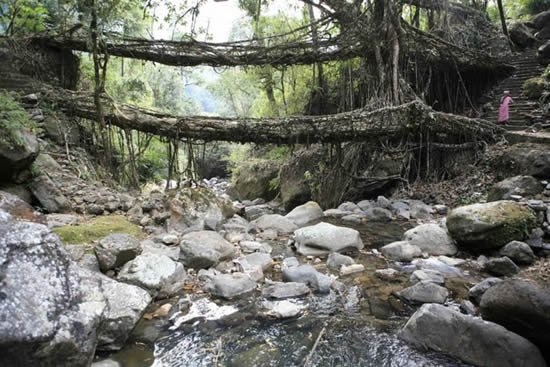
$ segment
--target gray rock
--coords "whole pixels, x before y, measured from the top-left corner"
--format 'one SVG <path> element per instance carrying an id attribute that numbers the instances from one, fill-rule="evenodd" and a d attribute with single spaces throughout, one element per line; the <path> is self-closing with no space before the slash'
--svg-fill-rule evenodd
<path id="1" fill-rule="evenodd" d="M 273 264 L 272 258 L 269 254 L 257 252 L 240 257 L 234 260 L 238 267 L 239 271 L 248 275 L 253 279 L 257 281 L 263 279 L 263 272 L 269 269 Z"/>
<path id="2" fill-rule="evenodd" d="M 382 208 L 388 209 L 392 209 L 392 205 L 391 201 L 383 196 L 378 196 L 376 201 L 378 206 Z"/>
<path id="3" fill-rule="evenodd" d="M 284 270 L 290 268 L 299 266 L 300 264 L 297 258 L 295 257 L 287 257 L 289 258 L 284 258 L 281 264 L 281 269 Z"/>
<path id="4" fill-rule="evenodd" d="M 413 258 L 422 256 L 421 250 L 416 246 L 411 245 L 408 241 L 397 241 L 384 246 L 380 250 L 383 255 L 388 258 L 393 260 L 400 261 L 410 262 Z"/>
<path id="5" fill-rule="evenodd" d="M 328 255 L 327 262 L 327 267 L 333 269 L 339 269 L 343 265 L 347 266 L 350 265 L 355 264 L 355 261 L 351 257 L 334 252 Z"/>
<path id="6" fill-rule="evenodd" d="M 231 258 L 235 253 L 235 248 L 220 235 L 216 232 L 210 231 L 198 231 L 188 233 L 183 236 L 180 243 L 180 258 L 184 265 L 193 268 L 208 268 L 216 265 L 221 261 Z"/>
<path id="7" fill-rule="evenodd" d="M 494 277 L 490 277 L 492 278 L 487 278 L 478 283 L 469 289 L 469 297 L 474 300 L 476 304 L 479 304 L 484 293 L 490 288 L 496 284 L 503 281 L 502 280 L 502 279 Z"/>
<path id="8" fill-rule="evenodd" d="M 164 255 L 146 253 L 138 256 L 123 266 L 118 275 L 118 280 L 139 286 L 147 290 L 154 297 L 164 298 L 172 296 L 182 289 L 186 278 L 186 273 L 182 264 L 176 262 Z"/>
<path id="9" fill-rule="evenodd" d="M 400 274 L 401 273 L 397 270 L 392 268 L 388 268 L 384 269 L 378 269 L 374 271 L 375 276 L 383 280 L 388 281 L 393 281 L 397 280 Z"/>
<path id="10" fill-rule="evenodd" d="M 305 310 L 306 306 L 301 304 L 297 304 L 286 300 L 280 301 L 266 301 L 262 302 L 262 306 L 267 310 L 264 314 L 270 317 L 274 317 L 280 319 L 285 319 L 295 317 L 301 314 Z"/>
<path id="11" fill-rule="evenodd" d="M 105 237 L 95 246 L 94 251 L 97 257 L 101 271 L 106 272 L 107 270 L 114 269 L 123 265 L 127 262 L 135 258 L 141 251 L 140 242 L 135 238 L 127 234 L 115 233 Z"/>
<path id="12" fill-rule="evenodd" d="M 530 230 L 536 226 L 536 218 L 532 210 L 512 201 L 497 201 L 484 204 L 476 204 L 460 207 L 451 211 L 446 222 L 447 227 L 452 238 L 456 241 L 459 246 L 477 250 L 498 249 L 513 240 L 522 240 Z"/>
<path id="13" fill-rule="evenodd" d="M 315 201 L 310 201 L 306 203 L 295 208 L 285 216 L 285 217 L 293 222 L 296 226 L 301 227 L 305 226 L 305 225 L 321 218 L 324 216 L 323 210 L 321 208 Z"/>
<path id="14" fill-rule="evenodd" d="M 416 219 L 426 220 L 427 219 L 431 219 L 431 213 L 433 212 L 433 208 L 430 206 L 420 201 L 411 201 L 409 205 L 410 205 L 410 214 L 411 218 Z"/>
<path id="15" fill-rule="evenodd" d="M 49 214 L 47 215 L 46 215 L 48 227 L 53 229 L 54 228 L 61 227 L 67 225 L 71 225 L 75 224 L 79 221 L 79 217 L 75 215 L 67 214 Z"/>
<path id="16" fill-rule="evenodd" d="M 222 228 L 226 231 L 240 232 L 247 233 L 250 227 L 250 223 L 245 219 L 237 215 L 232 216 L 227 222 L 222 225 Z"/>
<path id="17" fill-rule="evenodd" d="M 475 316 L 477 314 L 477 310 L 475 306 L 471 301 L 467 300 L 462 300 L 459 307 L 460 307 L 460 310 L 467 315 Z"/>
<path id="18" fill-rule="evenodd" d="M 264 215 L 274 214 L 274 211 L 272 207 L 266 204 L 261 204 L 259 205 L 253 205 L 245 207 L 244 211 L 245 215 L 245 218 L 250 221 L 252 221 Z"/>
<path id="19" fill-rule="evenodd" d="M 297 282 L 274 282 L 264 285 L 262 292 L 262 296 L 266 298 L 280 299 L 301 297 L 306 295 L 310 293 L 310 290 L 306 284 Z"/>
<path id="20" fill-rule="evenodd" d="M 535 28 L 536 29 L 541 29 L 548 25 L 550 22 L 550 10 L 549 10 L 542 12 L 535 15 L 532 17 L 531 22 Z"/>
<path id="21" fill-rule="evenodd" d="M 140 243 L 142 250 L 141 254 L 151 254 L 167 256 L 173 260 L 177 261 L 180 257 L 180 250 L 179 246 L 168 246 L 161 243 L 155 242 L 151 240 L 145 240 Z"/>
<path id="22" fill-rule="evenodd" d="M 425 304 L 411 317 L 400 333 L 400 337 L 418 348 L 426 348 L 452 356 L 472 365 L 491 367 L 514 367 L 521 366 L 544 367 L 545 363 L 538 349 L 526 339 L 505 329 L 499 325 L 459 313 L 441 305 L 433 304 Z"/>
<path id="23" fill-rule="evenodd" d="M 526 196 L 530 196 L 538 194 L 544 190 L 544 186 L 540 182 L 540 181 L 532 176 L 516 176 L 504 180 L 497 183 L 492 186 L 488 194 L 488 201 L 509 200 L 512 195 Z"/>
<path id="24" fill-rule="evenodd" d="M 358 206 L 360 210 L 364 211 L 368 209 L 373 207 L 374 205 L 375 204 L 371 201 L 367 200 L 363 200 L 359 202 L 358 201 L 357 206 Z"/>
<path id="25" fill-rule="evenodd" d="M 352 202 L 345 202 L 341 204 L 340 204 L 337 209 L 343 211 L 352 213 L 357 211 L 360 210 L 359 206 Z"/>
<path id="26" fill-rule="evenodd" d="M 91 364 L 91 367 L 121 367 L 120 363 L 111 359 L 106 359 L 104 360 L 98 361 Z"/>
<path id="27" fill-rule="evenodd" d="M 443 275 L 437 271 L 433 270 L 425 269 L 427 270 L 415 270 L 412 274 L 410 278 L 411 282 L 417 283 L 421 281 L 434 283 L 439 285 L 443 285 L 445 283 L 445 279 Z"/>
<path id="28" fill-rule="evenodd" d="M 232 273 L 230 274 L 220 274 L 215 276 L 206 284 L 205 288 L 210 294 L 227 299 L 233 299 L 249 293 L 255 290 L 256 286 L 256 282 L 247 275 L 242 273 Z"/>
<path id="29" fill-rule="evenodd" d="M 426 259 L 416 259 L 412 261 L 412 264 L 423 270 L 429 269 L 430 270 L 434 270 L 446 276 L 457 277 L 462 276 L 462 271 L 458 268 L 454 266 L 451 266 L 435 257 L 431 257 Z"/>
<path id="30" fill-rule="evenodd" d="M 405 241 L 408 241 L 411 245 L 416 246 L 423 252 L 433 255 L 454 255 L 458 251 L 446 228 L 440 226 L 432 223 L 433 224 L 423 224 L 416 227 L 405 232 L 403 237 Z"/>
<path id="31" fill-rule="evenodd" d="M 384 222 L 391 221 L 392 219 L 392 214 L 389 210 L 382 208 L 375 207 L 373 208 L 369 208 L 363 212 L 365 216 L 368 221 L 379 222 Z"/>
<path id="32" fill-rule="evenodd" d="M 495 285 L 487 290 L 481 298 L 480 307 L 481 314 L 484 319 L 495 322 L 503 326 L 507 329 L 520 335 L 528 339 L 537 345 L 548 361 L 550 357 L 550 351 L 548 347 L 550 344 L 550 293 L 548 285 L 544 286 L 535 283 L 531 281 L 519 279 L 508 279 Z"/>
<path id="33" fill-rule="evenodd" d="M 263 215 L 257 219 L 256 219 L 251 223 L 261 230 L 273 229 L 282 234 L 288 234 L 294 232 L 298 227 L 294 222 L 287 218 L 279 214 L 266 214 L 268 215 Z"/>
<path id="34" fill-rule="evenodd" d="M 501 276 L 507 276 L 515 274 L 519 272 L 519 267 L 509 258 L 504 256 L 499 258 L 492 258 L 484 265 L 484 270 L 494 275 Z"/>
<path id="35" fill-rule="evenodd" d="M 528 244 L 518 241 L 512 241 L 503 247 L 499 252 L 501 256 L 506 256 L 512 260 L 516 263 L 521 264 L 532 264 L 536 259 L 535 255 L 533 251 Z"/>
<path id="36" fill-rule="evenodd" d="M 107 307 L 103 315 L 101 325 L 98 331 L 98 350 L 107 351 L 119 350 L 123 347 L 129 335 L 145 311 L 151 301 L 151 297 L 148 292 L 136 286 L 115 281 L 105 276 L 101 276 L 103 292 L 106 298 Z"/>
<path id="37" fill-rule="evenodd" d="M 34 135 L 23 126 L 14 121 L 10 121 L 9 128 L 2 122 L 3 137 L 0 140 L 0 177 L 8 181 L 12 180 L 14 177 L 24 170 L 28 169 L 38 155 L 40 150 L 38 141 Z"/>
<path id="38" fill-rule="evenodd" d="M 88 366 L 91 362 L 95 351 L 96 331 L 105 308 L 105 299 L 96 274 L 81 268 L 72 261 L 57 237 L 44 225 L 29 222 L 15 221 L 5 211 L 0 211 L 0 264 L 2 280 L 0 310 L 0 352 L 3 366 Z"/>
<path id="39" fill-rule="evenodd" d="M 324 211 L 324 216 L 326 217 L 341 218 L 351 214 L 351 212 L 345 211 L 338 209 L 329 209 Z"/>
<path id="40" fill-rule="evenodd" d="M 350 228 L 336 226 L 328 223 L 321 222 L 313 226 L 306 227 L 299 229 L 294 232 L 297 252 L 303 255 L 307 256 L 311 255 L 316 256 L 324 255 L 333 252 L 338 252 L 352 250 L 361 250 L 364 246 L 358 231 Z"/>
<path id="41" fill-rule="evenodd" d="M 517 22 L 510 25 L 509 29 L 510 39 L 518 46 L 522 48 L 530 47 L 537 41 L 536 39 L 528 27 L 523 23 Z"/>
<path id="42" fill-rule="evenodd" d="M 51 178 L 45 175 L 34 177 L 29 186 L 30 189 L 33 194 L 40 203 L 42 207 L 51 213 L 60 213 L 68 211 L 70 208 L 70 202 L 52 180 Z"/>
<path id="43" fill-rule="evenodd" d="M 431 282 L 418 282 L 412 286 L 404 289 L 398 292 L 397 291 L 397 295 L 402 298 L 411 303 L 416 303 L 414 304 L 423 303 L 444 303 L 447 298 L 449 294 L 447 289 Z"/>
<path id="44" fill-rule="evenodd" d="M 545 144 L 520 143 L 511 145 L 497 154 L 494 158 L 493 165 L 497 174 L 501 174 L 501 178 L 505 178 L 514 175 L 530 175 L 541 179 L 550 178 L 550 152 Z"/>
<path id="45" fill-rule="evenodd" d="M 177 235 L 175 234 L 166 234 L 162 236 L 161 240 L 164 244 L 169 245 L 173 245 L 178 244 L 179 240 Z"/>
<path id="46" fill-rule="evenodd" d="M 299 265 L 283 269 L 282 275 L 283 281 L 288 282 L 294 282 L 303 283 L 307 285 L 315 291 L 322 293 L 328 293 L 330 290 L 330 286 L 332 282 L 331 278 L 325 275 L 320 273 L 314 268 L 310 265 Z"/>
<path id="47" fill-rule="evenodd" d="M 245 253 L 252 253 L 257 252 L 269 254 L 273 251 L 272 250 L 271 246 L 266 243 L 254 241 L 248 241 L 244 240 L 246 241 L 240 241 L 239 244 L 239 248 L 240 246 L 242 252 Z"/>
<path id="48" fill-rule="evenodd" d="M 343 222 L 359 224 L 363 222 L 366 217 L 363 213 L 358 213 L 356 214 L 352 214 L 341 217 L 341 219 Z"/>
<path id="49" fill-rule="evenodd" d="M 268 200 L 274 199 L 277 194 L 278 190 L 273 186 L 272 181 L 278 177 L 281 162 L 277 161 L 264 159 L 248 159 L 250 160 L 241 161 L 232 172 L 231 186 L 230 191 L 231 195 L 241 200 L 253 200 L 257 198 L 262 198 Z"/>
<path id="50" fill-rule="evenodd" d="M 365 268 L 363 264 L 353 264 L 349 265 L 343 265 L 341 266 L 339 274 L 342 276 L 344 276 L 360 272 L 364 272 Z"/>

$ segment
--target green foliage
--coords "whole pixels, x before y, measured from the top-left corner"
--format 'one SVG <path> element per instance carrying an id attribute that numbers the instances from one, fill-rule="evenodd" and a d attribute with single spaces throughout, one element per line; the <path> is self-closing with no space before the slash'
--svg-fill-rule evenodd
<path id="1" fill-rule="evenodd" d="M 537 99 L 541 97 L 546 88 L 548 88 L 548 82 L 542 77 L 536 77 L 527 80 L 523 85 L 523 94 L 527 96 L 530 99 Z"/>
<path id="2" fill-rule="evenodd" d="M 34 130 L 36 129 L 36 125 L 30 120 L 28 114 L 12 96 L 4 92 L 0 92 L 0 133 L 1 131 L 0 139 L 1 139 L 9 144 L 25 144 L 21 139 L 20 133 L 21 129 Z"/>
<path id="3" fill-rule="evenodd" d="M 114 216 L 100 216 L 93 219 L 86 223 L 64 226 L 53 229 L 53 230 L 65 244 L 72 244 L 91 243 L 99 240 L 110 234 L 117 233 L 123 233 L 138 237 L 143 237 L 143 234 L 139 226 L 129 222 L 124 216 L 112 215 Z"/>
<path id="4" fill-rule="evenodd" d="M 49 13 L 42 1 L 36 0 L 9 0 L 0 6 L 0 33 L 8 35 L 16 35 L 34 32 L 40 32 L 45 30 L 47 21 L 49 16 Z"/>

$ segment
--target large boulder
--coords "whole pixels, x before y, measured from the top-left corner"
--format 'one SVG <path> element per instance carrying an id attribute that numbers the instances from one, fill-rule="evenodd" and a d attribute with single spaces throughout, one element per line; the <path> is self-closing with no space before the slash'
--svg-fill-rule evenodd
<path id="1" fill-rule="evenodd" d="M 130 235 L 122 233 L 115 233 L 105 237 L 99 241 L 99 243 L 95 246 L 94 251 L 98 259 L 100 268 L 103 272 L 120 267 L 137 256 L 142 251 L 139 240 Z"/>
<path id="2" fill-rule="evenodd" d="M 306 203 L 295 208 L 284 217 L 290 220 L 294 223 L 299 227 L 303 227 L 305 225 L 323 217 L 324 213 L 320 206 L 314 201 L 310 201 Z"/>
<path id="3" fill-rule="evenodd" d="M 124 265 L 118 275 L 118 279 L 124 282 L 139 286 L 147 290 L 152 296 L 161 298 L 170 297 L 182 289 L 186 278 L 186 273 L 182 264 L 174 261 L 165 255 L 146 253 L 138 256 Z"/>
<path id="4" fill-rule="evenodd" d="M 428 224 L 423 224 L 416 227 L 405 232 L 403 237 L 405 241 L 408 241 L 411 245 L 416 246 L 423 252 L 433 255 L 455 255 L 457 251 L 456 247 L 446 228 L 437 224 L 432 223 Z"/>
<path id="5" fill-rule="evenodd" d="M 182 237 L 180 244 L 180 260 L 187 266 L 193 268 L 208 268 L 216 265 L 221 261 L 229 259 L 235 254 L 235 249 L 233 245 L 225 240 L 221 235 L 213 231 L 198 231 L 188 233 Z"/>
<path id="6" fill-rule="evenodd" d="M 350 228 L 336 226 L 325 222 L 321 222 L 313 226 L 310 226 L 299 229 L 294 232 L 297 252 L 306 256 L 312 255 L 316 256 L 325 255 L 331 252 L 340 252 L 352 250 L 361 250 L 364 246 L 358 231 Z"/>
<path id="7" fill-rule="evenodd" d="M 498 283 L 491 287 L 483 294 L 480 304 L 480 310 L 484 319 L 495 322 L 503 326 L 507 329 L 520 335 L 528 339 L 538 346 L 545 355 L 547 361 L 550 361 L 550 351 L 548 347 L 550 344 L 550 288 L 538 285 L 530 281 L 518 279 L 510 279 Z"/>
<path id="8" fill-rule="evenodd" d="M 412 245 L 407 241 L 397 241 L 383 246 L 380 250 L 383 255 L 387 258 L 397 261 L 409 262 L 416 257 L 420 257 L 422 255 L 422 251 L 416 246 Z"/>
<path id="9" fill-rule="evenodd" d="M 540 179 L 546 178 L 550 178 L 550 151 L 546 145 L 527 143 L 518 143 L 510 146 L 503 150 L 492 159 L 492 165 L 495 169 L 497 176 L 501 179 L 517 175 L 530 175 Z"/>
<path id="10" fill-rule="evenodd" d="M 178 191 L 168 202 L 168 207 L 170 214 L 167 224 L 168 230 L 183 233 L 208 229 L 217 230 L 226 218 L 230 218 L 234 213 L 232 203 L 217 196 L 212 190 L 202 187 L 196 188 L 186 188 Z"/>
<path id="11" fill-rule="evenodd" d="M 241 162 L 232 174 L 232 183 L 230 189 L 231 194 L 240 200 L 253 200 L 258 198 L 262 198 L 266 200 L 272 200 L 277 194 L 277 187 L 274 183 L 278 176 L 280 166 L 280 162 L 269 160 L 260 160 L 256 159 L 245 162 Z"/>
<path id="12" fill-rule="evenodd" d="M 449 232 L 458 245 L 471 249 L 476 250 L 498 249 L 513 240 L 521 240 L 525 238 L 536 225 L 536 218 L 532 210 L 518 203 L 511 201 L 497 201 L 484 204 L 476 204 L 460 207 L 453 210 L 449 215 L 446 222 Z"/>
<path id="13" fill-rule="evenodd" d="M 41 175 L 33 178 L 29 186 L 31 192 L 45 210 L 51 213 L 61 213 L 69 211 L 70 207 L 70 202 L 63 194 L 51 178 L 45 175 Z"/>
<path id="14" fill-rule="evenodd" d="M 536 39 L 530 29 L 523 23 L 518 22 L 511 25 L 509 30 L 510 38 L 518 47 L 524 48 L 532 46 L 536 41 Z"/>
<path id="15" fill-rule="evenodd" d="M 407 322 L 400 334 L 401 338 L 419 348 L 428 349 L 448 355 L 473 365 L 487 367 L 542 367 L 546 365 L 538 348 L 526 339 L 507 330 L 502 326 L 463 314 L 438 304 L 424 304 Z"/>
<path id="16" fill-rule="evenodd" d="M 417 304 L 420 303 L 444 303 L 447 298 L 449 294 L 447 289 L 432 282 L 428 281 L 421 281 L 413 285 L 398 292 L 397 291 L 397 295 L 402 298 L 411 303 Z"/>
<path id="17" fill-rule="evenodd" d="M 488 194 L 488 201 L 508 200 L 512 198 L 512 195 L 529 196 L 536 195 L 540 193 L 544 190 L 544 186 L 540 182 L 540 181 L 532 176 L 515 176 L 494 184 L 491 188 Z"/>
<path id="18" fill-rule="evenodd" d="M 262 231 L 269 230 L 275 230 L 281 234 L 287 234 L 291 233 L 299 228 L 294 222 L 287 218 L 279 214 L 265 214 L 251 222 L 252 224 Z"/>
<path id="19" fill-rule="evenodd" d="M 535 29 L 541 29 L 549 25 L 550 25 L 550 10 L 548 10 L 537 14 L 531 19 L 531 23 L 532 23 Z"/>
<path id="20" fill-rule="evenodd" d="M 290 210 L 296 206 L 305 203 L 311 199 L 311 192 L 310 185 L 307 179 L 308 172 L 314 172 L 317 168 L 317 163 L 321 160 L 322 156 L 321 152 L 317 149 L 306 149 L 299 152 L 291 158 L 281 167 L 279 175 L 280 179 L 280 192 L 282 204 L 286 210 Z"/>

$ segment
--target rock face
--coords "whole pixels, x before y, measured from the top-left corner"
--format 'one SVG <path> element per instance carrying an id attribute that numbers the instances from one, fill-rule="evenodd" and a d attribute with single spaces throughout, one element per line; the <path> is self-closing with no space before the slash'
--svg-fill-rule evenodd
<path id="1" fill-rule="evenodd" d="M 270 200 L 276 196 L 277 191 L 272 181 L 277 178 L 280 166 L 278 162 L 269 160 L 253 160 L 253 161 L 242 163 L 233 171 L 232 180 L 231 193 L 240 200 L 253 200 L 259 198 Z"/>
<path id="2" fill-rule="evenodd" d="M 233 256 L 235 251 L 234 247 L 219 234 L 213 231 L 199 231 L 195 232 L 191 232 L 183 236 L 180 243 L 180 260 L 187 266 L 193 268 L 208 268 L 216 265 L 221 261 L 229 259 Z"/>
<path id="3" fill-rule="evenodd" d="M 338 252 L 355 249 L 359 250 L 364 247 L 358 231 L 350 228 L 335 226 L 331 224 L 322 222 L 312 226 L 306 227 L 299 229 L 294 232 L 295 236 L 295 242 L 298 253 L 307 256 L 311 255 L 315 256 L 324 255 L 333 252 Z"/>
<path id="4" fill-rule="evenodd" d="M 168 221 L 168 230 L 183 233 L 208 229 L 215 230 L 219 228 L 223 221 L 233 215 L 233 211 L 232 204 L 221 199 L 211 190 L 206 188 L 186 188 L 177 192 L 175 196 L 168 203 L 170 214 Z"/>
<path id="5" fill-rule="evenodd" d="M 447 227 L 453 239 L 457 241 L 458 245 L 475 250 L 498 249 L 513 240 L 522 240 L 536 225 L 536 219 L 534 214 L 530 209 L 523 206 L 518 203 L 510 201 L 497 201 L 484 204 L 476 204 L 460 207 L 452 211 L 447 218 Z"/>
<path id="6" fill-rule="evenodd" d="M 123 266 L 118 275 L 118 279 L 124 282 L 139 286 L 147 290 L 153 297 L 157 296 L 162 298 L 171 296 L 183 288 L 184 282 L 186 278 L 186 274 L 182 264 L 174 261 L 165 255 L 146 253 L 138 256 Z"/>
<path id="7" fill-rule="evenodd" d="M 470 364 L 487 367 L 514 367 L 523 366 L 544 367 L 545 363 L 538 348 L 526 339 L 507 330 L 499 325 L 459 313 L 441 305 L 433 304 L 425 304 L 410 318 L 400 335 L 403 339 L 419 348 L 426 348 L 452 356 Z"/>
<path id="8" fill-rule="evenodd" d="M 411 245 L 416 246 L 423 252 L 425 252 L 431 255 L 455 255 L 457 251 L 456 247 L 446 228 L 444 228 L 436 224 L 431 223 L 429 224 L 423 224 L 407 231 L 404 234 L 404 240 L 408 241 Z"/>
<path id="9" fill-rule="evenodd" d="M 488 201 L 508 200 L 512 198 L 512 195 L 526 196 L 531 195 L 535 195 L 541 193 L 544 189 L 543 185 L 537 179 L 532 176 L 516 176 L 496 183 L 490 190 L 488 194 Z"/>
<path id="10" fill-rule="evenodd" d="M 447 289 L 436 284 L 428 281 L 422 281 L 417 283 L 410 287 L 404 289 L 398 292 L 398 296 L 406 300 L 411 303 L 444 303 L 449 294 Z"/>
<path id="11" fill-rule="evenodd" d="M 481 298 L 480 307 L 481 313 L 484 319 L 495 322 L 503 326 L 507 329 L 520 335 L 528 339 L 538 346 L 545 355 L 547 361 L 550 361 L 550 351 L 548 347 L 550 344 L 550 290 L 548 287 L 544 288 L 534 283 L 525 280 L 515 279 L 510 279 L 501 282 L 488 289 Z"/>
<path id="12" fill-rule="evenodd" d="M 535 255 L 533 251 L 529 245 L 523 242 L 517 241 L 512 241 L 503 247 L 500 251 L 500 255 L 506 256 L 516 263 L 519 264 L 532 264 L 536 259 Z"/>
<path id="13" fill-rule="evenodd" d="M 233 299 L 251 292 L 255 290 L 257 284 L 248 275 L 241 273 L 233 273 L 229 274 L 223 274 L 215 275 L 208 283 L 205 287 L 207 291 L 216 296 L 228 299 Z"/>
<path id="14" fill-rule="evenodd" d="M 416 246 L 412 245 L 407 241 L 397 241 L 384 246 L 380 250 L 384 256 L 390 259 L 398 261 L 410 262 L 413 258 L 418 257 L 422 255 L 422 251 Z"/>
<path id="15" fill-rule="evenodd" d="M 94 250 L 99 262 L 100 269 L 104 272 L 121 266 L 133 259 L 141 252 L 141 248 L 139 240 L 127 234 L 119 233 L 114 233 L 100 240 L 99 244 L 95 246 Z"/>
<path id="16" fill-rule="evenodd" d="M 323 210 L 321 208 L 315 201 L 310 201 L 306 203 L 295 208 L 284 217 L 290 220 L 299 227 L 302 227 L 307 224 L 324 216 Z"/>
<path id="17" fill-rule="evenodd" d="M 532 45 L 536 42 L 536 39 L 526 25 L 522 23 L 514 23 L 509 30 L 510 38 L 514 43 L 522 48 L 528 47 Z"/>
<path id="18" fill-rule="evenodd" d="M 291 233 L 299 227 L 293 222 L 289 219 L 279 214 L 266 214 L 253 221 L 252 224 L 261 230 L 275 230 L 281 234 L 286 234 Z"/>

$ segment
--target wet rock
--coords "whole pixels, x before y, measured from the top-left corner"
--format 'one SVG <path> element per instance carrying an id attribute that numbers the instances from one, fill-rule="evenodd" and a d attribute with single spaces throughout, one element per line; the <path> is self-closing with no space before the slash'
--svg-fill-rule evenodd
<path id="1" fill-rule="evenodd" d="M 227 299 L 233 299 L 251 292 L 255 290 L 256 286 L 256 282 L 247 275 L 242 273 L 232 273 L 230 274 L 220 274 L 215 276 L 210 280 L 209 280 L 205 286 L 205 290 L 214 295 L 220 297 Z"/>
<path id="2" fill-rule="evenodd" d="M 283 300 L 281 301 L 266 301 L 262 302 L 262 306 L 267 310 L 264 314 L 270 317 L 274 317 L 280 319 L 292 318 L 297 316 L 301 314 L 305 310 L 306 306 L 304 305 L 294 303 L 287 300 Z"/>
<path id="3" fill-rule="evenodd" d="M 322 208 L 314 201 L 310 201 L 306 203 L 295 208 L 285 216 L 285 217 L 293 222 L 296 226 L 301 227 L 318 219 L 323 217 L 324 215 Z"/>
<path id="4" fill-rule="evenodd" d="M 396 293 L 398 296 L 403 299 L 410 303 L 418 304 L 419 303 L 444 303 L 447 298 L 449 294 L 448 290 L 445 288 L 436 284 L 429 282 L 418 282 L 412 286 L 404 289 Z"/>
<path id="5" fill-rule="evenodd" d="M 108 351 L 118 350 L 122 348 L 131 332 L 143 314 L 151 301 L 151 297 L 148 292 L 136 286 L 115 281 L 105 276 L 101 276 L 103 292 L 106 298 L 107 307 L 102 317 L 101 325 L 98 331 L 98 341 L 97 350 Z"/>
<path id="6" fill-rule="evenodd" d="M 182 264 L 176 262 L 164 255 L 146 253 L 138 256 L 124 265 L 118 275 L 118 280 L 139 286 L 147 290 L 154 297 L 164 298 L 172 296 L 182 289 L 186 278 L 186 273 Z"/>
<path id="7" fill-rule="evenodd" d="M 310 290 L 306 284 L 297 282 L 274 282 L 264 285 L 262 292 L 262 297 L 269 298 L 280 299 L 301 297 L 306 295 L 310 293 Z"/>
<path id="8" fill-rule="evenodd" d="M 410 278 L 411 282 L 429 282 L 434 283 L 442 286 L 445 282 L 444 276 L 440 273 L 434 270 L 424 269 L 426 270 L 417 270 L 413 272 Z"/>
<path id="9" fill-rule="evenodd" d="M 297 252 L 305 256 L 318 256 L 327 254 L 331 252 L 339 252 L 353 250 L 361 250 L 364 246 L 358 231 L 350 228 L 336 226 L 328 223 L 321 222 L 313 226 L 306 227 L 299 229 L 294 232 Z"/>
<path id="10" fill-rule="evenodd" d="M 496 284 L 503 281 L 502 280 L 502 279 L 494 277 L 490 277 L 492 278 L 487 278 L 478 283 L 469 289 L 469 294 L 470 298 L 474 300 L 476 304 L 479 304 L 484 293 L 490 288 Z"/>
<path id="11" fill-rule="evenodd" d="M 106 306 L 105 299 L 96 275 L 77 266 L 70 258 L 57 237 L 44 225 L 29 222 L 15 221 L 5 211 L 0 211 L 0 264 L 2 280 L 0 310 L 0 352 L 2 364 L 6 366 L 38 366 L 53 365 L 88 366 L 91 362 L 94 354 L 96 339 L 96 331 Z"/>
<path id="12" fill-rule="evenodd" d="M 400 333 L 400 337 L 418 348 L 426 348 L 449 355 L 476 366 L 497 367 L 512 367 L 523 366 L 544 367 L 545 363 L 538 349 L 526 339 L 505 329 L 499 325 L 459 313 L 441 305 L 433 304 L 425 304 L 409 320 Z"/>
<path id="13" fill-rule="evenodd" d="M 506 256 L 514 262 L 518 264 L 532 264 L 536 259 L 535 255 L 529 245 L 523 242 L 517 241 L 512 241 L 503 247 L 499 252 L 501 256 Z"/>
<path id="14" fill-rule="evenodd" d="M 519 272 L 519 267 L 511 260 L 506 256 L 498 258 L 491 258 L 484 266 L 484 270 L 494 275 L 501 276 L 509 276 L 515 274 Z"/>
<path id="15" fill-rule="evenodd" d="M 504 180 L 497 183 L 492 186 L 488 194 L 488 201 L 508 200 L 511 199 L 512 195 L 527 196 L 532 196 L 541 193 L 544 189 L 543 185 L 541 184 L 539 180 L 532 176 L 516 176 Z"/>
<path id="16" fill-rule="evenodd" d="M 452 211 L 447 218 L 446 224 L 452 238 L 457 241 L 458 245 L 466 248 L 478 250 L 497 249 L 503 246 L 513 240 L 522 240 L 536 225 L 536 218 L 532 210 L 512 201 L 497 201 L 484 204 L 476 204 L 460 207 Z"/>
<path id="17" fill-rule="evenodd" d="M 458 251 L 446 228 L 433 223 L 431 224 L 423 224 L 416 227 L 405 232 L 403 237 L 405 241 L 408 241 L 411 245 L 416 246 L 423 252 L 433 255 L 454 255 Z"/>
<path id="18" fill-rule="evenodd" d="M 388 258 L 393 260 L 400 261 L 410 262 L 413 258 L 422 256 L 421 250 L 416 246 L 412 245 L 407 241 L 397 241 L 384 246 L 380 250 L 383 255 Z"/>
<path id="19" fill-rule="evenodd" d="M 135 258 L 141 251 L 140 242 L 135 238 L 127 234 L 116 233 L 107 236 L 99 241 L 98 245 L 95 246 L 94 251 L 98 259 L 101 271 L 105 272 L 105 271 L 119 267 L 123 265 L 127 262 Z"/>
<path id="20" fill-rule="evenodd" d="M 364 271 L 365 269 L 364 265 L 360 264 L 352 264 L 350 265 L 342 265 L 340 269 L 340 276 L 344 276 Z"/>
<path id="21" fill-rule="evenodd" d="M 328 293 L 330 290 L 330 286 L 332 282 L 331 278 L 319 272 L 314 268 L 310 265 L 299 265 L 283 269 L 282 275 L 283 281 L 288 282 L 295 282 L 302 283 L 307 285 L 315 291 L 322 293 Z"/>
<path id="22" fill-rule="evenodd" d="M 520 335 L 528 339 L 538 346 L 548 362 L 550 359 L 550 351 L 547 346 L 550 345 L 550 292 L 548 286 L 542 286 L 530 281 L 518 279 L 510 279 L 499 283 L 488 289 L 481 298 L 480 309 L 482 315 L 484 319 L 495 322 L 503 326 L 507 329 Z"/>
<path id="23" fill-rule="evenodd" d="M 277 214 L 268 214 L 260 217 L 251 223 L 261 230 L 275 229 L 279 233 L 284 234 L 288 234 L 294 232 L 298 227 L 294 222 L 287 218 L 281 215 Z"/>
<path id="24" fill-rule="evenodd" d="M 343 265 L 348 266 L 356 263 L 355 262 L 352 257 L 346 256 L 335 252 L 328 254 L 327 263 L 327 267 L 333 269 L 339 269 Z"/>
<path id="25" fill-rule="evenodd" d="M 370 208 L 364 211 L 365 218 L 369 221 L 378 222 L 387 222 L 392 220 L 392 213 L 388 210 L 383 208 L 373 207 L 375 208 Z"/>
<path id="26" fill-rule="evenodd" d="M 178 261 L 180 257 L 180 250 L 179 246 L 168 246 L 161 243 L 155 242 L 151 240 L 145 240 L 141 242 L 142 254 L 148 254 L 161 255 L 166 256 L 175 261 Z"/>
<path id="27" fill-rule="evenodd" d="M 213 231 L 198 231 L 188 233 L 183 236 L 180 243 L 180 258 L 184 265 L 193 268 L 208 268 L 216 265 L 221 261 L 232 258 L 236 249 L 219 234 Z"/>

